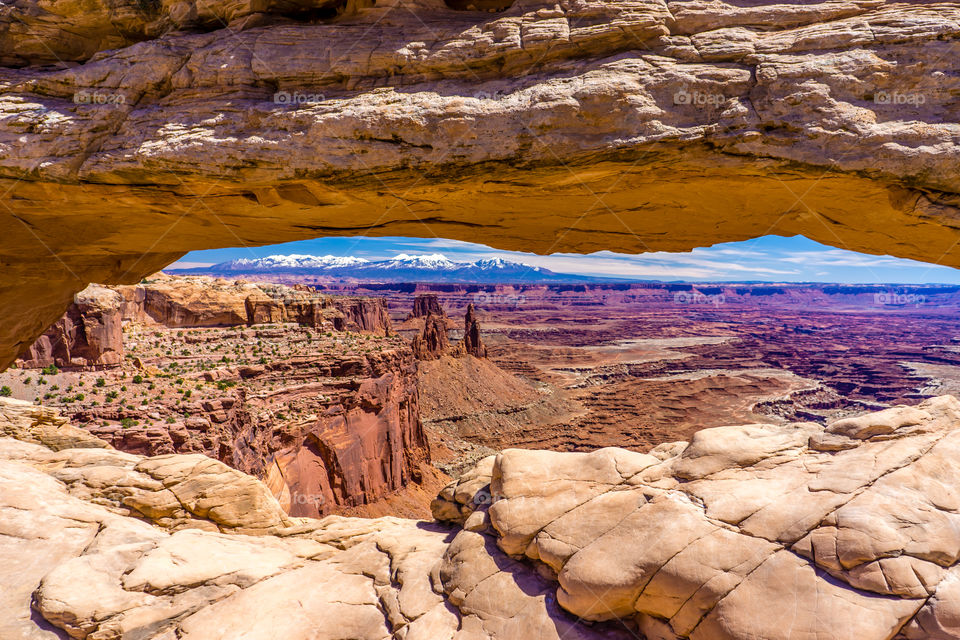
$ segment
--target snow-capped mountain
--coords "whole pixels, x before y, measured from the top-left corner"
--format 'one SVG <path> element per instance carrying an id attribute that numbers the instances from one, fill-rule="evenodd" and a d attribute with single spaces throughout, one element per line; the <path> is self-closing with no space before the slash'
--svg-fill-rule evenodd
<path id="1" fill-rule="evenodd" d="M 340 280 L 364 282 L 434 282 L 489 283 L 582 282 L 605 280 L 600 278 L 557 273 L 541 267 L 505 260 L 501 258 L 483 259 L 473 262 L 457 262 L 440 253 L 418 255 L 400 254 L 385 260 L 371 260 L 350 256 L 275 255 L 256 259 L 239 259 L 206 267 L 167 271 L 171 273 L 225 276 L 239 276 L 245 274 L 284 274 L 317 276 Z"/>
<path id="2" fill-rule="evenodd" d="M 215 265 L 210 268 L 218 268 L 225 271 L 249 272 L 253 270 L 306 269 L 327 269 L 354 266 L 370 262 L 363 258 L 348 256 L 335 256 L 331 255 L 321 256 L 291 254 L 293 255 L 274 255 L 263 258 L 251 259 L 243 258 Z"/>
<path id="3" fill-rule="evenodd" d="M 419 255 L 410 255 L 401 253 L 389 260 L 384 261 L 383 267 L 414 268 L 432 270 L 447 270 L 457 268 L 458 264 L 450 260 L 444 255 L 439 253 Z"/>

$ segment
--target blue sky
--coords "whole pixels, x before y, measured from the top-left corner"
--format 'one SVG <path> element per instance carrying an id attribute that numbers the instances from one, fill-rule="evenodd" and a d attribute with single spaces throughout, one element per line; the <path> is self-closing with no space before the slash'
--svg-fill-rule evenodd
<path id="1" fill-rule="evenodd" d="M 557 272 L 645 279 L 699 281 L 766 281 L 789 282 L 901 283 L 905 284 L 944 283 L 960 284 L 960 270 L 887 256 L 873 256 L 825 246 L 800 236 L 790 237 L 766 236 L 748 241 L 721 244 L 684 253 L 660 252 L 636 255 L 601 252 L 587 255 L 557 254 L 546 256 L 493 249 L 483 245 L 443 239 L 332 237 L 253 248 L 234 248 L 191 252 L 176 264 L 180 267 L 202 266 L 244 257 L 249 258 L 280 254 L 299 254 L 353 256 L 374 260 L 391 258 L 400 253 L 442 253 L 452 260 L 465 262 L 494 257 L 545 267 Z"/>

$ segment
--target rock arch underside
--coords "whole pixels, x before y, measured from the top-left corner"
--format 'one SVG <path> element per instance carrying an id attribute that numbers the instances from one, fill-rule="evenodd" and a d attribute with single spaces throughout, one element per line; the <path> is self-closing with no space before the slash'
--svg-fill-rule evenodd
<path id="1" fill-rule="evenodd" d="M 418 0 L 93 0 L 83 3 L 17 0 L 0 6 L 0 365 L 6 366 L 50 325 L 89 282 L 133 283 L 195 249 L 268 244 L 327 235 L 439 236 L 534 252 L 674 251 L 773 234 L 803 236 L 842 248 L 960 267 L 960 45 L 960 4 L 866 0 L 652 0 L 468 1 Z M 288 517 L 259 481 L 199 455 L 145 457 L 116 452 L 50 410 L 0 398 L 0 612 L 0 638 L 183 639 L 248 638 L 480 638 L 819 639 L 960 638 L 960 402 L 946 397 L 827 425 L 721 427 L 644 454 L 615 449 L 577 455 L 510 450 L 482 462 L 434 501 L 438 523 L 330 517 L 321 521 Z"/>

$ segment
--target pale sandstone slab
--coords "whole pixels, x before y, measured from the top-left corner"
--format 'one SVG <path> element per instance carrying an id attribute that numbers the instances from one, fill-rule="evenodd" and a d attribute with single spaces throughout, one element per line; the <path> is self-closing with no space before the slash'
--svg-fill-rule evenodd
<path id="1" fill-rule="evenodd" d="M 392 518 L 369 520 L 331 516 L 322 520 L 290 519 L 247 536 L 203 516 L 215 512 L 200 505 L 219 481 L 218 513 L 264 514 L 258 481 L 208 465 L 194 456 L 143 458 L 104 449 L 49 449 L 37 443 L 0 438 L 0 566 L 5 586 L 0 601 L 13 614 L 0 622 L 0 631 L 17 639 L 51 639 L 47 624 L 88 640 L 119 637 L 144 640 L 264 638 L 404 638 L 408 640 L 628 639 L 640 631 L 653 640 L 820 640 L 828 638 L 939 640 L 960 637 L 956 602 L 960 548 L 957 535 L 960 403 L 946 396 L 823 429 L 800 424 L 769 432 L 727 427 L 732 441 L 754 434 L 753 449 L 733 450 L 719 429 L 689 446 L 670 445 L 648 456 L 615 449 L 579 454 L 511 450 L 480 466 L 440 494 L 459 520 L 470 511 L 463 528 Z M 177 518 L 136 519 L 116 495 L 174 494 L 176 488 L 192 506 Z M 719 519 L 710 509 L 726 493 L 760 508 L 744 519 Z M 825 450 L 823 433 L 853 442 Z M 508 556 L 503 532 L 519 532 Z M 488 494 L 494 502 L 488 511 L 476 498 Z M 735 501 L 726 501 L 719 512 L 734 514 Z M 8 404 L 7 414 L 32 410 Z M 564 488 L 578 498 L 564 503 Z"/>

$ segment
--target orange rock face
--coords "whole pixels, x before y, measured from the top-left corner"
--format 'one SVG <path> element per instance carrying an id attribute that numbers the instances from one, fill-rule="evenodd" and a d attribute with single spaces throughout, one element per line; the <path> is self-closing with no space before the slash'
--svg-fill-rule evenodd
<path id="1" fill-rule="evenodd" d="M 474 305 L 471 303 L 468 305 L 464 319 L 464 336 L 461 342 L 458 346 L 458 351 L 479 358 L 485 358 L 487 355 L 487 350 L 480 337 L 480 325 L 475 312 Z"/>
<path id="2" fill-rule="evenodd" d="M 201 365 L 199 374 L 178 369 L 193 397 L 174 395 L 156 362 L 143 357 L 143 383 L 131 383 L 129 376 L 110 383 L 109 389 L 127 388 L 120 402 L 92 406 L 93 390 L 88 391 L 87 401 L 71 411 L 71 417 L 90 432 L 122 451 L 142 455 L 201 453 L 264 480 L 290 515 L 315 517 L 340 512 L 362 513 L 370 506 L 410 489 L 417 496 L 401 509 L 406 515 L 424 517 L 429 497 L 418 487 L 431 456 L 421 421 L 416 373 L 418 367 L 410 349 L 396 338 L 367 353 L 330 353 L 330 348 L 345 350 L 338 335 L 328 338 L 321 336 L 311 354 L 280 356 L 267 364 L 236 364 L 210 369 Z M 273 344 L 291 343 L 305 330 L 289 328 L 257 332 L 215 329 L 192 330 L 183 343 L 200 347 L 199 339 L 215 346 L 263 340 Z M 157 385 L 148 404 L 133 406 L 146 384 Z M 149 329 L 148 334 L 162 333 L 176 340 L 174 331 Z M 224 385 L 210 396 L 200 387 Z M 214 363 L 222 351 L 213 351 L 208 363 Z M 88 383 L 100 373 L 88 373 Z M 156 395 L 166 387 L 167 396 Z"/>
<path id="3" fill-rule="evenodd" d="M 357 391 L 342 404 L 332 406 L 315 421 L 281 433 L 272 433 L 266 447 L 282 444 L 265 473 L 266 482 L 290 515 L 316 517 L 335 511 L 338 506 L 357 506 L 377 502 L 421 477 L 420 466 L 430 460 L 426 438 L 421 427 L 414 364 L 410 358 L 404 358 L 397 369 L 362 381 Z"/>
<path id="4" fill-rule="evenodd" d="M 346 509 L 360 509 L 394 495 L 421 479 L 421 467 L 431 459 L 421 423 L 416 377 L 416 362 L 407 344 L 392 333 L 385 300 L 323 295 L 310 288 L 161 275 L 134 286 L 109 288 L 95 285 L 78 295 L 72 308 L 24 356 L 23 367 L 68 366 L 75 379 L 54 381 L 86 393 L 62 398 L 51 392 L 44 397 L 51 402 L 72 402 L 71 415 L 89 430 L 122 451 L 139 454 L 201 453 L 265 479 L 292 515 L 318 516 Z M 83 373 L 83 368 L 122 364 L 110 373 Z M 123 322 L 131 323 L 127 330 L 129 361 L 125 363 Z M 428 498 L 423 498 L 420 512 L 406 508 L 409 515 L 425 516 Z"/>
<path id="5" fill-rule="evenodd" d="M 55 323 L 28 349 L 20 354 L 20 367 L 46 367 L 52 365 L 59 367 L 104 367 L 118 364 L 123 356 L 121 320 L 121 297 L 110 289 L 94 285 L 77 294 L 73 303 L 61 319 Z"/>
<path id="6" fill-rule="evenodd" d="M 450 351 L 450 346 L 447 331 L 447 320 L 445 315 L 441 316 L 430 313 L 423 318 L 424 324 L 422 332 L 414 338 L 412 344 L 415 357 L 421 360 L 434 360 Z"/>
<path id="7" fill-rule="evenodd" d="M 124 320 L 161 324 L 170 327 L 229 326 L 293 322 L 301 325 L 340 331 L 355 331 L 384 335 L 391 331 L 389 316 L 383 300 L 329 296 L 303 286 L 292 287 L 276 284 L 235 281 L 205 277 L 168 276 L 159 274 L 137 285 L 116 288 L 124 298 Z"/>

